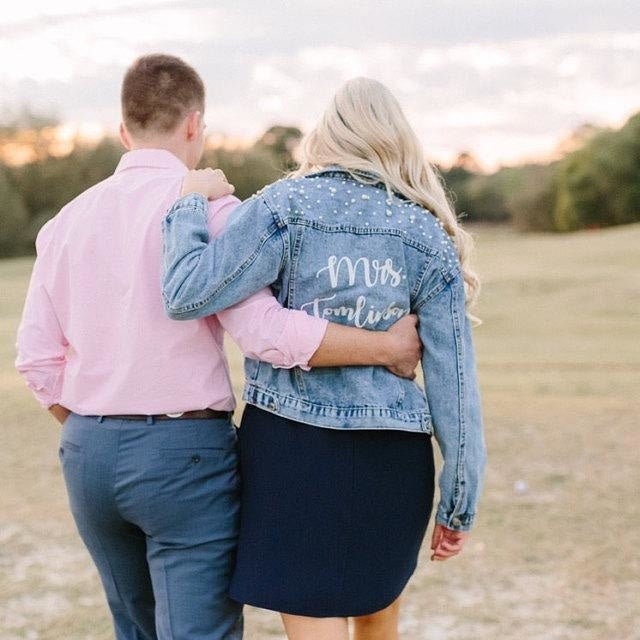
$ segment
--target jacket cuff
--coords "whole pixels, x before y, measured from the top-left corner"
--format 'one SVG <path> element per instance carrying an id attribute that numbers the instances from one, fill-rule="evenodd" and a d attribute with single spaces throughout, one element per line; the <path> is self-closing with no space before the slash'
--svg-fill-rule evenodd
<path id="1" fill-rule="evenodd" d="M 475 514 L 455 514 L 455 512 L 447 513 L 445 508 L 441 505 L 438 508 L 436 516 L 436 523 L 444 526 L 449 529 L 459 531 L 467 531 L 471 529 L 475 518 Z"/>
<path id="2" fill-rule="evenodd" d="M 187 210 L 191 212 L 199 213 L 206 218 L 208 217 L 208 201 L 204 196 L 198 193 L 190 193 L 175 201 L 167 215 L 167 218 L 171 217 L 179 212 Z"/>

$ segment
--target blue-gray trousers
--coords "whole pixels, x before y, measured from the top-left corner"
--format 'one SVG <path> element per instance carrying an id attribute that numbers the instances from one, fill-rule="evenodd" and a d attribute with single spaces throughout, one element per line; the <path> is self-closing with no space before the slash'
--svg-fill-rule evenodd
<path id="1" fill-rule="evenodd" d="M 117 640 L 236 640 L 242 637 L 242 608 L 227 597 L 238 532 L 240 478 L 238 474 L 235 427 L 228 420 L 120 420 L 71 414 L 63 426 L 60 457 L 72 512 L 79 532 L 98 569 L 112 614 Z"/>

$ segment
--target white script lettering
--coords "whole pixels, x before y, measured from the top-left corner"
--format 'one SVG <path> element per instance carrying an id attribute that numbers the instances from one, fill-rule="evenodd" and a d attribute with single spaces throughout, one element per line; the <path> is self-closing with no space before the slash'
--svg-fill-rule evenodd
<path id="1" fill-rule="evenodd" d="M 365 284 L 369 288 L 379 284 L 384 285 L 388 283 L 393 287 L 400 286 L 402 279 L 402 268 L 394 268 L 392 259 L 388 258 L 381 262 L 375 258 L 370 261 L 367 257 L 357 258 L 354 263 L 347 255 L 340 258 L 334 255 L 329 257 L 327 266 L 318 270 L 315 277 L 319 278 L 324 272 L 328 272 L 331 288 L 335 288 L 356 285 L 359 267 Z M 346 283 L 340 284 L 340 278 L 341 270 L 344 274 L 346 268 Z"/>
<path id="2" fill-rule="evenodd" d="M 409 313 L 409 309 L 396 306 L 394 303 L 390 303 L 387 307 L 381 310 L 376 310 L 372 308 L 367 308 L 367 298 L 363 295 L 358 296 L 355 306 L 342 305 L 337 307 L 333 307 L 323 304 L 336 298 L 336 295 L 326 298 L 317 298 L 310 302 L 301 305 L 301 310 L 311 306 L 313 316 L 325 319 L 338 318 L 345 318 L 357 327 L 361 328 L 368 325 L 375 326 L 382 320 L 397 320 Z"/>

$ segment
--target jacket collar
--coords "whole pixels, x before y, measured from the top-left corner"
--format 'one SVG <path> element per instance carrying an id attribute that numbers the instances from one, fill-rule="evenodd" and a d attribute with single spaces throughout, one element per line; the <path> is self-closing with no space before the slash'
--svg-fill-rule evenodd
<path id="1" fill-rule="evenodd" d="M 329 165 L 308 175 L 310 177 L 330 174 L 343 175 L 351 175 L 360 176 L 373 181 L 375 183 L 383 183 L 378 174 L 368 171 L 356 169 L 352 170 L 347 169 L 339 165 Z"/>
<path id="2" fill-rule="evenodd" d="M 370 185 L 386 191 L 386 185 L 379 175 L 374 172 L 358 169 L 350 170 L 338 165 L 330 165 L 319 170 L 309 174 L 305 177 L 325 176 L 329 175 L 334 176 L 350 176 L 362 177 Z M 406 196 L 394 190 L 393 193 L 402 200 L 409 200 Z"/>

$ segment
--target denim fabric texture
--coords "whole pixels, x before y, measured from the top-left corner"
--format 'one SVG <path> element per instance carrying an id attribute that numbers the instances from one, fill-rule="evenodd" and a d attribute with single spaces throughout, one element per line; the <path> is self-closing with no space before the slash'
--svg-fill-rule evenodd
<path id="1" fill-rule="evenodd" d="M 440 498 L 435 520 L 453 529 L 468 530 L 474 519 L 486 455 L 471 329 L 466 313 L 463 278 L 455 247 L 435 215 L 398 194 L 390 194 L 373 174 L 349 172 L 334 166 L 304 177 L 283 179 L 265 188 L 233 211 L 225 233 L 214 240 L 207 233 L 207 200 L 193 193 L 175 203 L 164 222 L 164 262 L 163 296 L 167 313 L 175 319 L 199 318 L 222 310 L 265 286 L 271 286 L 282 305 L 342 324 L 383 331 L 409 312 L 419 315 L 425 390 L 413 381 L 398 378 L 382 367 L 354 367 L 282 370 L 257 360 L 246 360 L 245 401 L 282 416 L 319 427 L 342 429 L 396 429 L 434 434 L 445 461 L 439 478 Z"/>
<path id="2" fill-rule="evenodd" d="M 171 420 L 151 422 L 84 416 L 72 413 L 63 426 L 59 453 L 71 509 L 79 532 L 98 569 L 112 614 L 116 640 L 240 640 L 242 636 L 242 607 L 227 596 L 234 561 L 239 523 L 240 490 L 235 427 L 226 420 Z"/>

